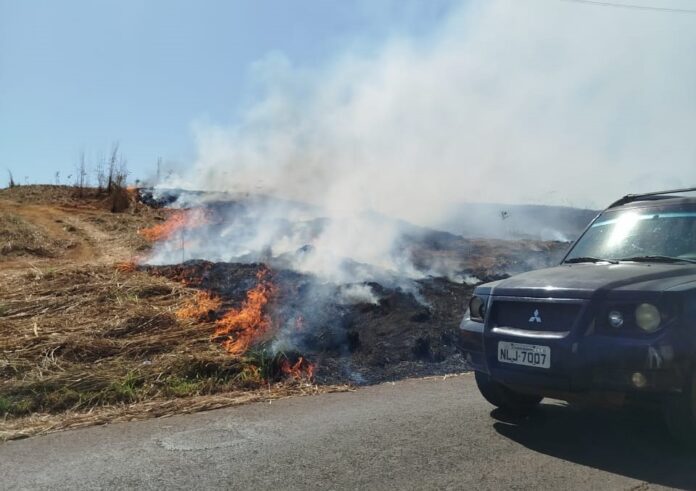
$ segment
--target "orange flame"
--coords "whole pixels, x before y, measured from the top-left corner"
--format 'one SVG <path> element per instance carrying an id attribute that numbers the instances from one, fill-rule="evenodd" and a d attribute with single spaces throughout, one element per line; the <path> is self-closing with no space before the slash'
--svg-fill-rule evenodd
<path id="1" fill-rule="evenodd" d="M 228 353 L 237 356 L 244 354 L 252 344 L 261 339 L 271 326 L 271 318 L 263 312 L 265 307 L 274 291 L 274 286 L 264 278 L 268 272 L 262 269 L 257 275 L 259 282 L 256 286 L 247 292 L 246 299 L 240 308 L 228 311 L 222 318 L 217 320 L 213 338 L 226 338 L 222 345 Z"/>
<path id="2" fill-rule="evenodd" d="M 176 311 L 176 318 L 183 319 L 204 320 L 210 317 L 211 313 L 219 309 L 222 303 L 220 299 L 207 292 L 201 291 L 196 293 L 193 299 L 189 300 L 183 307 Z"/>
<path id="3" fill-rule="evenodd" d="M 300 356 L 296 362 L 292 364 L 286 359 L 283 360 L 280 367 L 282 373 L 295 379 L 295 380 L 308 379 L 313 379 L 316 365 L 308 361 L 301 356 Z"/>
<path id="4" fill-rule="evenodd" d="M 131 260 L 131 261 L 118 262 L 114 266 L 117 271 L 127 273 L 136 271 L 137 266 L 136 265 L 135 261 Z"/>
<path id="5" fill-rule="evenodd" d="M 193 208 L 184 210 L 174 210 L 165 222 L 151 227 L 139 230 L 139 234 L 149 241 L 155 242 L 169 239 L 182 229 L 189 228 L 197 228 L 206 224 L 210 221 L 208 214 L 203 208 Z"/>

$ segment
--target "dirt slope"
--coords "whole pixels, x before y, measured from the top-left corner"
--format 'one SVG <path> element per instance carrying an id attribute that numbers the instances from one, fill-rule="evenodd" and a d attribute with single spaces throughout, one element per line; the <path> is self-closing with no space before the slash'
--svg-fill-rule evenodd
<path id="1" fill-rule="evenodd" d="M 140 251 L 147 247 L 147 243 L 137 234 L 138 229 L 149 226 L 164 218 L 162 214 L 142 205 L 134 206 L 124 214 L 109 214 L 99 196 L 88 196 L 78 199 L 71 198 L 75 191 L 70 188 L 46 186 L 48 192 L 36 199 L 38 203 L 29 202 L 35 189 L 43 186 L 27 186 L 22 192 L 14 190 L 0 190 L 0 219 L 4 219 L 1 223 L 9 223 L 13 230 L 5 229 L 0 237 L 0 257 L 0 269 L 22 268 L 30 264 L 49 263 L 53 266 L 71 264 L 111 264 L 129 260 Z M 53 202 L 45 202 L 45 195 L 52 196 Z"/>

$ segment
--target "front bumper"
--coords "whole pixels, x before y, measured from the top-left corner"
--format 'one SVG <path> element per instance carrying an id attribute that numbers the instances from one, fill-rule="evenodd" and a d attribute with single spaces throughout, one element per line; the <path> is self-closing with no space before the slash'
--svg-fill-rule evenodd
<path id="1" fill-rule="evenodd" d="M 555 339 L 526 337 L 517 337 L 508 333 L 501 334 L 481 323 L 465 318 L 460 325 L 462 351 L 471 369 L 489 374 L 495 380 L 511 387 L 545 396 L 563 398 L 562 394 L 574 394 L 605 391 L 638 394 L 681 392 L 690 366 L 690 343 L 683 339 L 683 335 L 668 329 L 656 336 L 642 339 L 607 336 L 597 334 L 577 336 L 572 333 Z M 500 340 L 549 346 L 551 350 L 551 367 L 547 369 L 509 364 L 497 361 L 497 344 Z"/>

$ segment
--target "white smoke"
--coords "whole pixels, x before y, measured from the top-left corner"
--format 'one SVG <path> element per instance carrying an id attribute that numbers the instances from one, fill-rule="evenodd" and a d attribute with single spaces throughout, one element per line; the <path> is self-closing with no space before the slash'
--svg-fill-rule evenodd
<path id="1" fill-rule="evenodd" d="M 232 126 L 196 125 L 198 157 L 191 171 L 168 182 L 163 186 L 245 193 L 261 193 L 311 203 L 333 220 L 312 244 L 323 253 L 307 255 L 296 267 L 335 277 L 335 256 L 348 257 L 398 273 L 410 269 L 392 252 L 399 230 L 363 218 L 373 212 L 427 226 L 436 223 L 463 202 L 541 203 L 601 207 L 625 193 L 696 184 L 696 56 L 696 15 L 603 7 L 557 0 L 482 0 L 463 3 L 427 36 L 395 36 L 369 52 L 343 52 L 319 69 L 296 65 L 281 53 L 273 53 L 255 64 L 251 73 L 262 95 Z M 260 226 L 257 243 L 244 246 L 267 246 L 276 230 Z M 285 235 L 272 242 L 276 254 L 299 245 Z M 676 0 L 670 6 L 685 6 Z"/>
<path id="2" fill-rule="evenodd" d="M 379 299 L 370 286 L 363 284 L 351 284 L 341 287 L 339 290 L 338 302 L 342 304 L 352 305 L 353 304 L 371 304 L 375 305 L 379 304 Z"/>

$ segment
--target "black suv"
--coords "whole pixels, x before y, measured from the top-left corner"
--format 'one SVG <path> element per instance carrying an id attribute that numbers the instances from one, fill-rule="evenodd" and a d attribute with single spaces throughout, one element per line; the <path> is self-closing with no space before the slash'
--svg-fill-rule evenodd
<path id="1" fill-rule="evenodd" d="M 481 285 L 476 288 L 461 326 L 464 353 L 475 374 L 480 393 L 492 404 L 505 411 L 521 414 L 529 412 L 545 397 L 571 401 L 598 401 L 620 403 L 641 400 L 659 404 L 674 435 L 689 443 L 696 442 L 696 198 L 677 197 L 696 188 L 627 196 L 617 201 L 596 217 L 567 253 L 560 265 Z"/>

